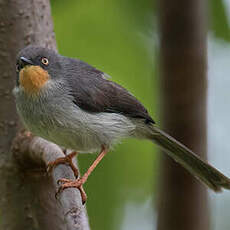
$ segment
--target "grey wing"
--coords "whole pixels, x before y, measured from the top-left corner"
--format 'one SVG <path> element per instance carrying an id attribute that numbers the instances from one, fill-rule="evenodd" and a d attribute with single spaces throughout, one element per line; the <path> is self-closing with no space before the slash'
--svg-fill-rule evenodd
<path id="1" fill-rule="evenodd" d="M 75 67 L 74 71 L 70 71 L 67 78 L 71 89 L 73 89 L 71 93 L 74 98 L 74 103 L 84 110 L 92 113 L 97 112 L 119 113 L 131 117 L 136 118 L 140 118 L 144 119 L 146 123 L 155 123 L 146 110 L 142 104 L 131 94 L 124 88 L 116 83 L 109 80 L 105 78 L 106 75 L 102 72 L 89 65 L 86 63 L 74 59 L 70 59 L 75 63 Z"/>

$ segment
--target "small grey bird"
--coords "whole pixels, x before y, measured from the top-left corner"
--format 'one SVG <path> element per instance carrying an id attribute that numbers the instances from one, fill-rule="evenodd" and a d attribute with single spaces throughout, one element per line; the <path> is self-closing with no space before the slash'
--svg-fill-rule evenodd
<path id="1" fill-rule="evenodd" d="M 16 66 L 17 76 L 16 85 L 13 91 L 16 99 L 17 110 L 26 128 L 34 134 L 64 147 L 72 149 L 80 153 L 87 153 L 100 151 L 98 157 L 81 178 L 77 178 L 78 174 L 71 161 L 72 157 L 76 156 L 76 152 L 50 163 L 50 168 L 61 163 L 69 163 L 76 175 L 76 180 L 61 179 L 62 184 L 60 190 L 70 187 L 75 187 L 79 189 L 84 203 L 86 199 L 86 195 L 82 187 L 90 174 L 112 146 L 122 139 L 131 137 L 143 139 L 147 139 L 157 144 L 176 161 L 186 168 L 189 172 L 206 184 L 210 188 L 215 191 L 219 191 L 223 188 L 230 189 L 230 179 L 225 176 L 216 169 L 201 159 L 185 146 L 159 129 L 142 104 L 130 93 L 124 88 L 108 79 L 107 75 L 82 61 L 62 56 L 54 51 L 46 48 L 32 46 L 28 46 L 20 51 L 17 57 L 17 62 Z"/>

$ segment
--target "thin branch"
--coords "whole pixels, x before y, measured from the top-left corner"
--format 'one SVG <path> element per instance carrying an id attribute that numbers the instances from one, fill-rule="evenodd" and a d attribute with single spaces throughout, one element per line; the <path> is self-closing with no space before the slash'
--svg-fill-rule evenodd
<path id="1" fill-rule="evenodd" d="M 45 177 L 44 181 L 46 181 L 46 178 L 51 177 L 54 188 L 52 192 L 55 197 L 55 191 L 57 191 L 58 187 L 57 181 L 62 178 L 75 179 L 73 172 L 68 165 L 58 165 L 52 170 L 51 175 L 48 175 L 45 170 L 49 162 L 56 160 L 57 158 L 65 156 L 61 148 L 58 146 L 39 137 L 35 137 L 26 131 L 21 131 L 17 136 L 14 141 L 13 145 L 13 152 L 19 164 L 23 164 L 23 168 L 30 168 L 30 164 L 35 164 L 43 170 Z M 82 204 L 81 196 L 79 190 L 72 188 L 70 188 L 65 190 L 57 196 L 57 200 L 63 213 L 64 218 L 66 225 L 66 229 L 71 230 L 88 230 L 89 228 L 88 220 L 85 208 Z M 74 163 L 76 166 L 76 161 Z"/>

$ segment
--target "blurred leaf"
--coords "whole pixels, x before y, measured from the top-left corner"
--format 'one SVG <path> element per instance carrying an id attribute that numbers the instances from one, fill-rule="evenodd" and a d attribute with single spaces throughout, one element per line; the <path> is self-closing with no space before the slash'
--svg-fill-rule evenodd
<path id="1" fill-rule="evenodd" d="M 215 37 L 228 41 L 230 41 L 230 30 L 229 25 L 228 18 L 224 2 L 223 0 L 211 0 L 210 3 L 210 10 L 211 18 L 210 16 L 211 24 L 211 30 L 213 33 Z"/>

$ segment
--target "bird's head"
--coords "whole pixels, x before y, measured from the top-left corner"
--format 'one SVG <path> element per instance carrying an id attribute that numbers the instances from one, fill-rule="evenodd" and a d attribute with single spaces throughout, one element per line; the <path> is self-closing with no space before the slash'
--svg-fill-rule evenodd
<path id="1" fill-rule="evenodd" d="M 16 65 L 17 79 L 17 85 L 23 88 L 25 92 L 31 95 L 37 94 L 50 80 L 54 80 L 60 76 L 61 68 L 61 57 L 59 54 L 52 50 L 45 48 L 33 46 L 27 46 L 18 53 Z"/>

